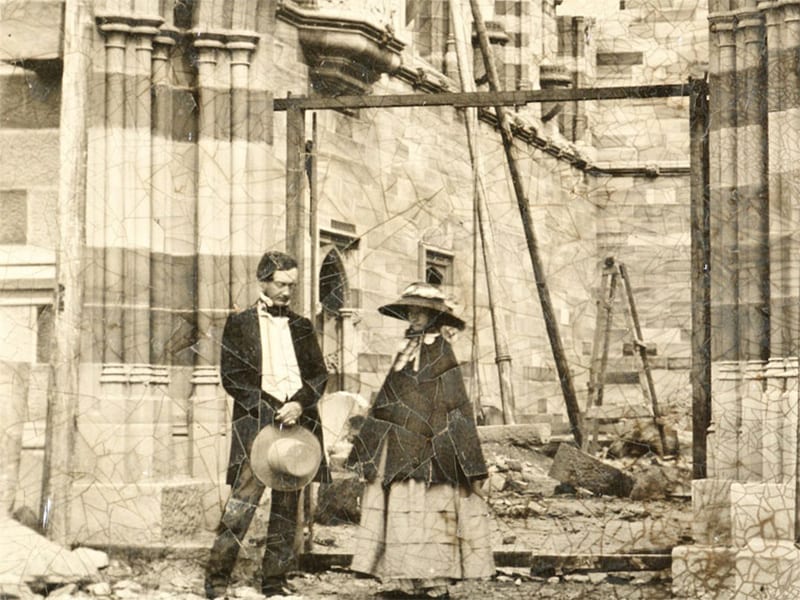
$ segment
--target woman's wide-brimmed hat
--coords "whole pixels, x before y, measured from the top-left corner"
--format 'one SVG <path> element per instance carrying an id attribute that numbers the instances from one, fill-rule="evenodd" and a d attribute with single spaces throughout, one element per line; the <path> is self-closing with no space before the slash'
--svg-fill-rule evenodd
<path id="1" fill-rule="evenodd" d="M 437 286 L 419 281 L 410 285 L 404 290 L 400 298 L 395 302 L 379 307 L 379 312 L 384 315 L 403 320 L 408 320 L 408 309 L 413 308 L 424 308 L 438 314 L 437 321 L 440 325 L 450 326 L 463 330 L 465 326 L 465 322 L 453 314 L 452 308 L 448 305 L 444 294 Z"/>
<path id="2" fill-rule="evenodd" d="M 294 491 L 302 488 L 312 481 L 320 466 L 322 454 L 319 441 L 311 432 L 299 425 L 292 426 L 268 426 L 261 430 L 254 440 L 250 456 L 250 463 L 256 477 L 267 487 L 281 491 Z"/>

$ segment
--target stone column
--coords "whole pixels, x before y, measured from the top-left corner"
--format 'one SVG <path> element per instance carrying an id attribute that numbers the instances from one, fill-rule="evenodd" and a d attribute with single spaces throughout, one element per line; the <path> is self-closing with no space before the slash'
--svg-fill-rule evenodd
<path id="1" fill-rule="evenodd" d="M 224 321 L 228 313 L 229 286 L 230 180 L 229 128 L 230 121 L 227 61 L 224 55 L 224 36 L 199 31 L 194 43 L 197 53 L 199 105 L 198 152 L 197 234 L 196 244 L 197 262 L 197 334 L 195 367 L 192 378 L 193 392 L 191 400 L 193 418 L 191 435 L 192 455 L 191 475 L 203 480 L 219 481 L 226 468 L 227 423 L 226 397 L 220 385 L 218 369 L 219 345 Z"/>
<path id="2" fill-rule="evenodd" d="M 788 356 L 787 351 L 792 344 L 791 336 L 786 326 L 786 312 L 789 308 L 788 270 L 790 266 L 789 257 L 790 214 L 790 203 L 783 203 L 781 187 L 786 134 L 783 130 L 786 126 L 783 108 L 784 94 L 765 94 L 767 103 L 768 173 L 770 267 L 771 272 L 770 303 L 770 357 Z M 782 87 L 782 79 L 786 76 L 783 58 L 783 11 L 776 1 L 759 2 L 759 8 L 764 12 L 766 25 L 767 59 L 767 88 L 776 91 Z"/>
<path id="3" fill-rule="evenodd" d="M 246 33 L 228 35 L 226 46 L 230 54 L 231 94 L 231 215 L 231 306 L 245 307 L 254 300 L 250 296 L 248 283 L 256 276 L 250 271 L 248 256 L 250 249 L 254 246 L 249 224 L 254 219 L 247 174 L 249 142 L 249 80 L 250 58 L 258 40 L 256 34 Z"/>
<path id="4" fill-rule="evenodd" d="M 565 89 L 571 87 L 573 82 L 572 75 L 561 65 L 542 64 L 540 67 L 540 83 L 542 89 Z M 551 135 L 559 132 L 566 137 L 569 133 L 571 136 L 571 126 L 569 131 L 564 130 L 567 124 L 563 117 L 563 111 L 568 103 L 560 102 L 541 102 L 541 112 L 542 118 L 546 123 L 545 127 Z"/>
<path id="5" fill-rule="evenodd" d="M 132 144 L 130 155 L 133 179 L 129 197 L 134 199 L 130 211 L 126 211 L 126 230 L 131 234 L 126 259 L 126 318 L 125 359 L 131 366 L 130 396 L 128 400 L 128 423 L 126 460 L 131 481 L 144 481 L 168 475 L 171 431 L 169 398 L 166 387 L 168 377 L 163 365 L 156 370 L 151 360 L 151 296 L 158 293 L 163 281 L 152 277 L 151 269 L 152 237 L 157 228 L 153 213 L 153 154 L 152 135 L 153 111 L 152 100 L 154 39 L 162 22 L 160 18 L 137 17 L 132 22 L 132 33 L 135 43 L 135 60 L 131 83 L 133 90 L 133 124 L 129 128 Z"/>
<path id="6" fill-rule="evenodd" d="M 178 209 L 173 199 L 173 185 L 172 168 L 173 154 L 171 121 L 173 116 L 171 55 L 176 43 L 177 31 L 163 26 L 154 39 L 152 66 L 153 105 L 152 110 L 152 156 L 150 242 L 150 329 L 149 360 L 152 370 L 151 386 L 160 406 L 156 438 L 155 474 L 160 475 L 188 475 L 188 438 L 185 434 L 188 410 L 185 396 L 170 387 L 170 366 L 172 362 L 171 340 L 176 324 L 175 310 L 183 307 L 176 305 L 174 280 L 172 270 L 172 237 L 171 224 Z M 175 436 L 174 426 L 177 422 L 181 435 Z"/>
<path id="7" fill-rule="evenodd" d="M 739 433 L 738 437 L 739 455 L 737 480 L 742 481 L 761 481 L 762 476 L 763 448 L 763 408 L 766 400 L 765 385 L 765 362 L 755 360 L 746 362 L 744 377 L 742 381 L 743 386 L 741 404 L 741 417 L 739 421 Z"/>
<path id="8" fill-rule="evenodd" d="M 738 290 L 737 210 L 735 203 L 736 171 L 736 57 L 732 14 L 713 14 L 709 19 L 711 24 L 710 99 L 710 122 L 709 139 L 710 161 L 710 204 L 711 220 L 710 227 L 712 262 L 711 280 L 712 362 L 738 360 L 738 334 L 739 330 L 737 304 Z M 718 415 L 712 415 L 716 423 Z"/>
<path id="9" fill-rule="evenodd" d="M 774 51 L 769 45 L 770 74 L 769 93 L 765 95 L 771 103 L 777 103 L 778 107 L 770 107 L 769 117 L 770 141 L 769 179 L 770 193 L 770 227 L 775 229 L 769 241 L 776 246 L 770 257 L 772 283 L 771 291 L 779 297 L 771 303 L 773 312 L 770 316 L 773 326 L 772 355 L 788 357 L 798 355 L 798 337 L 800 331 L 800 253 L 798 249 L 800 225 L 800 204 L 796 197 L 800 182 L 800 78 L 796 59 L 800 51 L 800 2 L 774 2 L 767 12 L 768 23 L 780 20 L 781 26 L 771 28 L 780 32 L 780 50 Z"/>
<path id="10" fill-rule="evenodd" d="M 154 99 L 153 109 L 151 200 L 152 204 L 151 237 L 150 293 L 151 323 L 150 364 L 168 364 L 167 347 L 172 328 L 170 306 L 172 282 L 168 267 L 168 227 L 173 208 L 172 199 L 173 180 L 171 169 L 172 152 L 171 137 L 171 123 L 173 107 L 171 88 L 171 53 L 176 44 L 175 37 L 177 32 L 162 28 L 154 40 L 152 68 L 153 72 L 152 82 Z"/>
<path id="11" fill-rule="evenodd" d="M 130 327 L 126 334 L 126 362 L 138 364 L 150 364 L 150 297 L 153 284 L 161 284 L 152 280 L 150 270 L 150 259 L 153 224 L 151 209 L 153 204 L 151 194 L 153 189 L 152 172 L 152 96 L 151 92 L 153 77 L 153 41 L 158 32 L 162 19 L 137 18 L 133 22 L 132 33 L 135 43 L 135 61 L 131 83 L 132 87 L 133 121 L 129 129 L 133 145 L 128 159 L 133 168 L 131 197 L 134 201 L 130 211 L 126 213 L 126 229 L 132 235 L 126 263 L 125 277 L 130 293 L 126 300 L 129 305 Z"/>
<path id="12" fill-rule="evenodd" d="M 198 147 L 197 259 L 198 263 L 197 285 L 198 323 L 197 364 L 202 366 L 217 365 L 221 332 L 228 311 L 229 301 L 230 193 L 231 180 L 230 165 L 230 94 L 228 61 L 224 47 L 224 37 L 201 32 L 195 41 L 198 57 L 199 122 Z"/>
<path id="13" fill-rule="evenodd" d="M 340 350 L 342 374 L 343 374 L 343 390 L 349 392 L 358 393 L 361 387 L 358 369 L 358 356 L 360 352 L 358 336 L 356 327 L 360 320 L 360 309 L 346 308 L 339 309 L 339 316 L 341 320 L 341 346 Z"/>
<path id="14" fill-rule="evenodd" d="M 92 85 L 89 84 L 90 114 L 94 117 L 87 122 L 87 154 L 85 228 L 86 244 L 83 322 L 81 328 L 82 369 L 90 368 L 99 370 L 104 360 L 109 332 L 104 324 L 106 311 L 104 303 L 106 293 L 105 280 L 106 234 L 105 227 L 109 182 L 107 140 L 111 134 L 109 130 L 106 99 L 108 78 L 107 67 L 115 61 L 109 59 L 109 49 L 114 56 L 113 45 L 120 45 L 119 33 L 107 31 L 103 46 L 96 49 L 98 56 L 92 62 Z M 97 373 L 93 371 L 84 376 L 97 380 Z M 98 29 L 104 29 L 101 23 Z"/>
<path id="15" fill-rule="evenodd" d="M 593 20 L 580 16 L 558 16 L 558 40 L 559 62 L 563 64 L 571 78 L 570 83 L 573 87 L 585 87 L 590 76 L 587 72 L 586 40 L 587 36 L 586 31 L 593 26 Z M 564 109 L 559 116 L 560 127 L 563 134 L 568 140 L 578 143 L 587 143 L 586 137 L 587 129 L 587 102 L 576 102 L 564 102 Z M 544 107 L 541 114 L 546 114 Z"/>
<path id="16" fill-rule="evenodd" d="M 741 360 L 766 360 L 769 355 L 769 238 L 769 207 L 767 195 L 767 142 L 765 125 L 767 121 L 766 98 L 766 65 L 762 58 L 766 41 L 762 14 L 757 11 L 739 13 L 736 33 L 737 71 L 737 175 L 736 198 L 739 211 L 738 232 L 739 259 L 739 339 Z"/>
<path id="17" fill-rule="evenodd" d="M 103 19 L 99 28 L 105 35 L 106 56 L 105 81 L 106 94 L 105 101 L 105 127 L 106 131 L 105 150 L 106 181 L 103 246 L 104 254 L 103 288 L 105 292 L 103 299 L 103 316 L 105 340 L 103 363 L 121 363 L 123 359 L 123 314 L 124 292 L 123 288 L 124 266 L 122 242 L 125 238 L 123 222 L 125 212 L 124 199 L 125 175 L 123 150 L 125 121 L 125 59 L 127 39 L 131 29 L 128 21 L 121 19 Z"/>
<path id="18" fill-rule="evenodd" d="M 716 362 L 712 367 L 712 415 L 714 415 L 714 433 L 713 440 L 709 441 L 709 453 L 713 455 L 714 470 L 708 474 L 712 477 L 722 479 L 736 479 L 738 475 L 739 455 L 739 441 L 741 425 L 741 371 L 738 362 L 732 361 Z"/>
<path id="19" fill-rule="evenodd" d="M 273 201 L 283 193 L 283 182 L 284 166 L 273 159 L 273 95 L 269 90 L 272 83 L 270 75 L 274 68 L 270 44 L 263 44 L 251 55 L 252 65 L 249 69 L 249 113 L 247 182 L 251 204 L 248 213 L 252 217 L 245 231 L 250 245 L 247 252 L 251 255 L 246 268 L 249 285 L 248 298 L 256 298 L 258 287 L 254 280 L 254 275 L 262 253 L 271 246 L 271 241 L 285 237 L 285 226 L 283 220 L 285 216 L 283 204 Z"/>
<path id="20" fill-rule="evenodd" d="M 736 50 L 732 14 L 713 14 L 710 18 L 711 27 L 710 96 L 710 192 L 712 269 L 711 273 L 712 367 L 712 420 L 714 424 L 714 434 L 708 444 L 714 468 L 709 470 L 709 477 L 734 480 L 738 474 L 741 419 L 741 383 L 743 376 L 739 364 L 737 207 L 735 203 L 737 134 L 736 129 Z"/>
<path id="21" fill-rule="evenodd" d="M 98 18 L 99 29 L 105 36 L 105 178 L 102 246 L 104 251 L 103 264 L 102 324 L 104 339 L 102 367 L 99 374 L 89 371 L 89 377 L 98 377 L 99 381 L 93 398 L 88 395 L 81 398 L 79 425 L 79 434 L 88 449 L 82 466 L 87 475 L 84 486 L 109 485 L 113 489 L 130 481 L 130 473 L 135 470 L 128 457 L 128 431 L 127 406 L 130 393 L 130 369 L 125 364 L 126 315 L 125 262 L 126 249 L 133 240 L 129 238 L 125 223 L 130 201 L 126 201 L 126 187 L 133 185 L 127 164 L 133 164 L 126 152 L 127 139 L 126 126 L 131 126 L 128 74 L 133 59 L 127 55 L 132 38 L 132 19 L 128 16 L 111 15 Z"/>
<path id="22" fill-rule="evenodd" d="M 781 451 L 781 481 L 788 482 L 796 477 L 797 457 L 798 387 L 798 376 L 800 372 L 797 357 L 784 358 L 784 372 L 785 388 L 780 398 L 780 437 L 778 441 L 778 446 Z"/>
<path id="23" fill-rule="evenodd" d="M 798 70 L 797 57 L 800 53 L 800 2 L 794 0 L 782 2 L 784 23 L 783 32 L 783 51 L 780 58 L 783 64 L 781 83 L 783 87 L 778 93 L 782 98 L 783 127 L 780 132 L 782 160 L 778 176 L 770 179 L 780 179 L 782 216 L 789 221 L 785 228 L 784 248 L 786 257 L 782 267 L 784 302 L 783 317 L 780 323 L 784 337 L 783 356 L 794 357 L 800 353 L 798 338 L 800 334 L 800 266 L 796 258 L 796 249 L 800 240 L 800 203 L 797 199 L 797 191 L 800 187 L 800 92 L 800 74 Z"/>

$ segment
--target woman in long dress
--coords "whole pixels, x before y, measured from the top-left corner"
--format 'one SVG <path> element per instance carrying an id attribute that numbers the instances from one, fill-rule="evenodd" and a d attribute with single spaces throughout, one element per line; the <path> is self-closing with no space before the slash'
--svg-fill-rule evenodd
<path id="1" fill-rule="evenodd" d="M 479 442 L 472 409 L 452 347 L 440 331 L 445 326 L 463 329 L 464 322 L 453 314 L 439 288 L 421 282 L 408 287 L 397 302 L 379 308 L 381 314 L 409 321 L 405 340 L 356 438 L 348 463 L 366 482 L 361 504 L 361 520 L 351 569 L 395 582 L 395 592 L 416 596 L 448 597 L 447 584 L 454 579 L 492 576 L 495 571 L 491 548 L 488 509 L 478 490 L 488 473 Z"/>

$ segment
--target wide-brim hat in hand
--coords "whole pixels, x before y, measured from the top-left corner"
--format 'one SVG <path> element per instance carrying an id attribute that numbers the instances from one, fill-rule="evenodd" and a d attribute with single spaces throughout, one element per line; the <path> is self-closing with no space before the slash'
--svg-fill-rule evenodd
<path id="1" fill-rule="evenodd" d="M 444 293 L 434 285 L 422 282 L 410 284 L 396 302 L 379 307 L 379 312 L 387 316 L 403 320 L 408 320 L 408 312 L 410 308 L 422 308 L 427 309 L 437 314 L 437 322 L 441 325 L 453 327 L 463 330 L 466 322 L 454 315 L 452 307 L 448 305 Z"/>
<path id="2" fill-rule="evenodd" d="M 261 430 L 254 440 L 250 457 L 251 466 L 256 477 L 267 487 L 281 491 L 295 491 L 301 489 L 311 482 L 319 469 L 322 453 L 319 441 L 311 432 L 299 425 L 292 426 L 268 426 Z"/>

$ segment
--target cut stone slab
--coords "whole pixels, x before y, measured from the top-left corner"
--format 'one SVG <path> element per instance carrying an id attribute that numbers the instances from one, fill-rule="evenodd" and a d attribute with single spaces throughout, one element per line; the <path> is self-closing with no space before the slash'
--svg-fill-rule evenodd
<path id="1" fill-rule="evenodd" d="M 730 600 L 733 596 L 735 580 L 736 549 L 729 547 L 718 547 L 694 545 L 690 546 L 675 546 L 672 551 L 672 593 L 674 598 L 679 599 L 693 600 L 698 598 L 707 597 L 717 600 Z"/>
<path id="2" fill-rule="evenodd" d="M 534 423 L 530 424 L 496 425 L 484 425 L 477 428 L 481 443 L 488 443 L 492 442 L 502 444 L 510 444 L 525 447 L 529 447 L 541 445 L 548 443 L 551 437 L 551 425 L 544 423 Z"/>
<path id="3" fill-rule="evenodd" d="M 98 576 L 97 564 L 102 564 L 102 552 L 71 551 L 55 543 L 11 518 L 6 516 L 0 519 L 0 587 L 6 584 L 10 585 L 34 582 L 59 583 L 69 583 L 90 580 Z"/>
<path id="4" fill-rule="evenodd" d="M 795 534 L 795 494 L 794 483 L 733 482 L 730 487 L 732 538 L 734 547 L 743 548 L 754 538 L 770 540 L 793 542 Z"/>
<path id="5" fill-rule="evenodd" d="M 748 600 L 756 598 L 768 598 L 772 600 L 795 600 L 800 597 L 800 552 L 791 541 L 766 540 L 761 538 L 755 538 L 748 541 L 746 546 L 737 553 L 735 561 L 736 570 L 733 600 Z"/>
<path id="6" fill-rule="evenodd" d="M 731 501 L 731 480 L 713 479 L 701 479 L 691 481 L 693 518 L 692 522 L 692 534 L 696 544 L 710 546 L 727 546 L 731 544 L 731 516 L 732 512 Z"/>
<path id="7" fill-rule="evenodd" d="M 620 470 L 588 454 L 569 444 L 560 444 L 549 473 L 550 477 L 559 481 L 577 488 L 585 488 L 596 494 L 628 497 L 634 485 L 634 479 Z"/>

